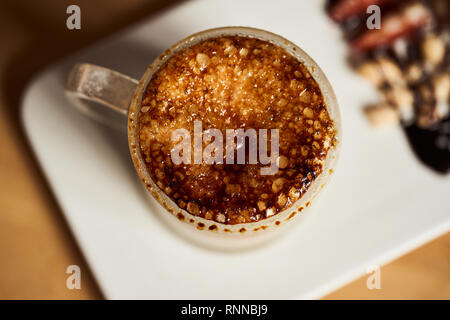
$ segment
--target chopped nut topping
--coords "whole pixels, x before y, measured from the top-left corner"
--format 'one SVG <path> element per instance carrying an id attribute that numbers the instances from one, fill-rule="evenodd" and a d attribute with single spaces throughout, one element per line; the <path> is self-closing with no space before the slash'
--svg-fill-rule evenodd
<path id="1" fill-rule="evenodd" d="M 422 45 L 422 51 L 425 57 L 426 61 L 433 65 L 436 65 L 442 62 L 443 59 L 445 54 L 445 45 L 443 41 L 438 37 L 435 35 L 430 35 L 428 36 L 427 36 Z"/>
<path id="2" fill-rule="evenodd" d="M 408 81 L 412 83 L 419 81 L 422 76 L 422 71 L 421 67 L 417 64 L 413 64 L 408 67 L 408 68 L 406 76 Z"/>
<path id="3" fill-rule="evenodd" d="M 437 101 L 442 102 L 447 102 L 450 96 L 450 75 L 448 74 L 437 74 L 433 79 L 433 85 L 435 93 L 434 92 Z"/>
<path id="4" fill-rule="evenodd" d="M 365 109 L 365 113 L 370 123 L 375 127 L 384 127 L 393 125 L 399 123 L 399 117 L 397 112 L 392 106 L 388 105 L 381 105 L 377 106 L 370 107 Z"/>
<path id="5" fill-rule="evenodd" d="M 376 63 L 372 62 L 366 62 L 359 66 L 358 72 L 359 72 L 362 76 L 370 81 L 377 86 L 381 85 L 383 81 L 383 75 L 381 71 L 381 69 Z"/>
<path id="6" fill-rule="evenodd" d="M 402 72 L 395 62 L 387 58 L 383 58 L 379 59 L 379 65 L 387 82 L 394 85 L 396 84 L 400 84 L 404 83 L 404 80 Z"/>
<path id="7" fill-rule="evenodd" d="M 396 86 L 391 88 L 386 91 L 386 95 L 389 101 L 391 101 L 396 107 L 400 109 L 403 108 L 411 108 L 413 107 L 414 99 L 413 93 L 407 88 L 403 86 Z"/>

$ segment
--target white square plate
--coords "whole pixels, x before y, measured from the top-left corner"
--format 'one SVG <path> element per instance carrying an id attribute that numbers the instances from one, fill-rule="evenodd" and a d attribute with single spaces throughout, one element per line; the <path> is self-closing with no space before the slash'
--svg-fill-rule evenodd
<path id="1" fill-rule="evenodd" d="M 205 298 L 239 299 L 244 298 L 317 298 L 364 273 L 368 265 L 384 263 L 450 229 L 450 178 L 436 175 L 421 165 L 412 153 L 400 128 L 375 131 L 368 126 L 361 112 L 361 105 L 377 98 L 374 89 L 355 75 L 345 64 L 346 47 L 340 37 L 340 30 L 326 17 L 321 1 L 278 0 L 232 1 L 205 0 L 184 3 L 161 15 L 139 24 L 66 59 L 43 72 L 32 81 L 24 95 L 22 113 L 25 130 L 54 193 L 103 291 L 107 298 L 184 298 L 188 299 Z M 344 135 L 340 162 L 331 182 L 293 231 L 272 244 L 255 250 L 238 253 L 223 253 L 203 249 L 183 240 L 166 227 L 158 218 L 157 211 L 163 209 L 154 201 L 148 201 L 136 175 L 129 155 L 125 133 L 106 128 L 84 117 L 66 101 L 63 90 L 67 70 L 76 62 L 89 62 L 108 67 L 138 78 L 155 57 L 171 44 L 192 33 L 209 28 L 230 25 L 239 25 L 261 28 L 280 34 L 297 44 L 313 57 L 327 75 L 335 90 L 342 111 Z"/>

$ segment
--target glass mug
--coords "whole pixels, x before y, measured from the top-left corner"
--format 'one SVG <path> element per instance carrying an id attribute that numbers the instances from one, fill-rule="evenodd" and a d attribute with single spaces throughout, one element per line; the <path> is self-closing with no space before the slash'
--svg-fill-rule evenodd
<path id="1" fill-rule="evenodd" d="M 283 232 L 306 210 L 329 180 L 337 162 L 342 136 L 341 121 L 337 101 L 331 85 L 318 65 L 304 51 L 294 44 L 278 35 L 263 30 L 246 27 L 223 27 L 203 31 L 192 35 L 178 42 L 162 53 L 146 70 L 140 81 L 136 80 L 112 70 L 98 66 L 84 63 L 75 65 L 69 73 L 65 88 L 66 95 L 81 111 L 98 120 L 110 123 L 116 121 L 118 116 L 124 124 L 127 116 L 128 143 L 131 155 L 136 171 L 148 194 L 154 198 L 166 209 L 161 217 L 179 232 L 191 240 L 204 246 L 223 249 L 233 249 L 250 247 L 264 242 Z M 334 147 L 330 148 L 323 165 L 322 172 L 311 184 L 305 194 L 289 207 L 275 215 L 257 222 L 229 225 L 195 216 L 182 209 L 161 190 L 151 178 L 139 151 L 138 130 L 138 116 L 143 95 L 154 73 L 171 57 L 186 48 L 208 39 L 218 38 L 222 36 L 240 36 L 254 38 L 270 42 L 282 48 L 303 63 L 319 86 L 323 96 L 330 117 L 334 122 L 336 133 L 336 143 Z"/>

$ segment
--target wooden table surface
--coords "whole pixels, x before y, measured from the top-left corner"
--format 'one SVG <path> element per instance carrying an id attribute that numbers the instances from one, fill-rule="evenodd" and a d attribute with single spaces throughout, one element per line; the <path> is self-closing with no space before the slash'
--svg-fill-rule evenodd
<path id="1" fill-rule="evenodd" d="M 0 52 L 0 106 L 3 115 L 0 120 L 0 299 L 99 299 L 103 297 L 83 258 L 82 254 L 76 243 L 24 137 L 19 118 L 18 110 L 21 92 L 31 76 L 51 62 L 118 30 L 127 25 L 171 6 L 175 1 L 153 0 L 98 0 L 58 1 L 44 0 L 36 1 L 17 0 L 0 2 L 0 37 L 2 44 Z M 329 295 L 325 299 L 347 299 L 351 298 L 372 299 L 420 299 L 450 299 L 450 237 L 449 233 L 383 267 L 381 271 L 381 290 L 370 290 L 366 289 L 366 277 L 357 280 Z M 81 7 L 82 29 L 78 31 L 69 31 L 65 24 L 67 7 L 74 3 Z M 67 290 L 66 285 L 66 267 L 75 264 L 83 269 L 81 290 Z"/>

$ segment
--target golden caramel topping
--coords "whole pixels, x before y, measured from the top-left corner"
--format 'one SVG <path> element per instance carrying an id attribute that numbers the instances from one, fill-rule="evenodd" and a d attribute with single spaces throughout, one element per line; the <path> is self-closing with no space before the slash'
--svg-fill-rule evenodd
<path id="1" fill-rule="evenodd" d="M 138 120 L 139 141 L 141 153 L 151 177 L 166 194 L 190 214 L 229 224 L 255 222 L 276 214 L 288 207 L 302 196 L 316 177 L 322 172 L 322 164 L 335 138 L 335 131 L 319 87 L 305 66 L 283 49 L 266 41 L 243 37 L 221 37 L 201 42 L 174 55 L 155 73 L 144 94 Z M 274 175 L 261 175 L 260 168 L 268 166 L 260 163 L 249 163 L 248 140 L 245 141 L 246 153 L 246 164 L 227 164 L 224 158 L 221 164 L 207 164 L 203 158 L 202 164 L 186 163 L 175 164 L 170 156 L 177 142 L 172 140 L 173 131 L 184 128 L 194 137 L 194 121 L 202 121 L 202 130 L 217 129 L 223 133 L 224 140 L 228 129 L 279 129 L 279 154 L 275 161 L 278 169 Z M 209 145 L 203 139 L 203 150 Z M 223 154 L 225 159 L 226 151 L 224 145 Z M 268 154 L 272 150 L 269 142 Z M 191 138 L 192 146 L 195 138 Z"/>

